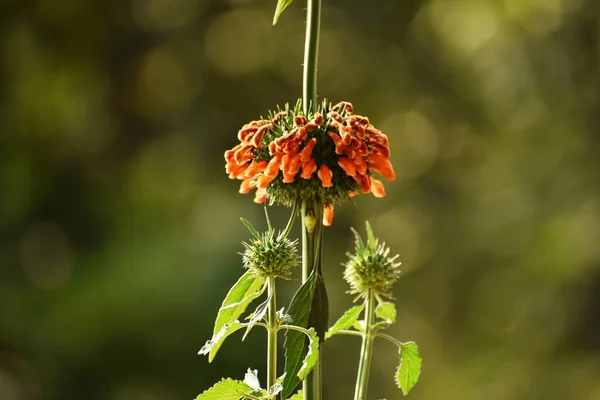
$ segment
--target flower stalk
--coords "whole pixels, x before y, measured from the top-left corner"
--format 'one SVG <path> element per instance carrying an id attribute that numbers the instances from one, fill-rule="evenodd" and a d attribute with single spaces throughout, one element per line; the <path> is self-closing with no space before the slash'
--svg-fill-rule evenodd
<path id="1" fill-rule="evenodd" d="M 268 297 L 269 301 L 268 305 L 267 350 L 267 389 L 271 388 L 275 383 L 277 379 L 277 334 L 279 329 L 277 320 L 276 307 L 276 300 L 275 277 L 269 277 L 267 281 L 268 285 Z M 271 399 L 275 399 L 274 395 Z"/>
<path id="2" fill-rule="evenodd" d="M 366 400 L 368 383 L 374 338 L 373 326 L 375 318 L 375 297 L 372 289 L 369 289 L 366 294 L 365 299 L 365 320 L 364 331 L 362 334 L 362 341 L 359 365 L 354 400 Z"/>

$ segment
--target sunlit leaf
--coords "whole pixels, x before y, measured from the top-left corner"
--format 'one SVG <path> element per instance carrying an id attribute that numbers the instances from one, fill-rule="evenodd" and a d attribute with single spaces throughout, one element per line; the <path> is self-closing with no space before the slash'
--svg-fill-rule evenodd
<path id="1" fill-rule="evenodd" d="M 395 377 L 396 384 L 402 391 L 404 395 L 408 394 L 409 392 L 416 383 L 418 381 L 421 370 L 422 360 L 419 354 L 417 345 L 413 342 L 406 342 L 408 343 L 403 343 L 399 349 L 400 357 L 400 363 L 396 372 Z"/>
<path id="2" fill-rule="evenodd" d="M 303 391 L 301 390 L 299 391 L 291 397 L 286 400 L 303 400 Z"/>
<path id="3" fill-rule="evenodd" d="M 245 375 L 243 383 L 244 382 L 245 383 L 253 389 L 257 390 L 261 390 L 260 382 L 257 375 L 258 374 L 258 370 L 253 370 L 249 368 Z"/>
<path id="4" fill-rule="evenodd" d="M 382 319 L 390 323 L 396 323 L 396 309 L 394 304 L 389 302 L 380 302 L 376 308 L 375 313 L 377 317 Z"/>
<path id="5" fill-rule="evenodd" d="M 308 374 L 313 368 L 318 360 L 319 352 L 319 338 L 313 328 L 310 328 L 306 333 L 307 337 L 309 338 L 308 351 L 303 361 L 301 369 L 298 372 L 298 377 L 303 380 L 305 379 Z"/>
<path id="6" fill-rule="evenodd" d="M 211 363 L 215 356 L 225 339 L 230 335 L 240 329 L 246 326 L 246 324 L 243 324 L 238 321 L 234 321 L 233 323 L 224 325 L 219 332 L 204 345 L 198 353 L 203 355 L 208 354 L 208 359 Z"/>
<path id="7" fill-rule="evenodd" d="M 365 306 L 364 305 L 355 306 L 346 311 L 342 317 L 328 330 L 325 336 L 326 339 L 334 335 L 338 332 L 352 327 L 357 320 L 363 310 Z"/>
<path id="8" fill-rule="evenodd" d="M 253 389 L 245 383 L 228 378 L 222 380 L 206 391 L 196 397 L 196 400 L 239 400 L 245 397 L 248 393 L 252 392 Z"/>
<path id="9" fill-rule="evenodd" d="M 256 323 L 262 321 L 268 311 L 269 302 L 270 302 L 272 294 L 270 293 L 267 299 L 256 308 L 255 312 L 251 315 L 246 331 L 243 336 L 242 340 L 244 340 L 250 331 L 255 325 Z"/>
<path id="10" fill-rule="evenodd" d="M 278 0 L 273 20 L 273 24 L 274 26 L 277 22 L 282 12 L 291 4 L 292 0 Z"/>
<path id="11" fill-rule="evenodd" d="M 254 276 L 251 271 L 247 271 L 234 285 L 229 291 L 218 312 L 213 332 L 213 336 L 219 332 L 225 324 L 231 323 L 237 320 L 246 309 L 251 302 L 262 294 L 266 287 L 264 278 L 259 278 Z"/>

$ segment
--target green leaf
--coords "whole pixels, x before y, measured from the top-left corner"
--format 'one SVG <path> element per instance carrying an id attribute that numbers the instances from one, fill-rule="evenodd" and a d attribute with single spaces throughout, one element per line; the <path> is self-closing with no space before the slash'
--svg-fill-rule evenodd
<path id="1" fill-rule="evenodd" d="M 244 380 L 243 382 L 253 389 L 256 390 L 261 390 L 261 388 L 259 380 L 257 374 L 258 374 L 258 370 L 253 370 L 249 368 L 245 375 Z"/>
<path id="2" fill-rule="evenodd" d="M 382 302 L 378 304 L 378 305 L 375 311 L 377 317 L 382 319 L 391 324 L 396 322 L 396 309 L 394 304 L 389 302 Z"/>
<path id="3" fill-rule="evenodd" d="M 285 370 L 286 376 L 283 382 L 282 398 L 287 398 L 295 389 L 301 380 L 297 376 L 302 366 L 303 360 L 307 350 L 304 345 L 306 336 L 302 333 L 294 330 L 287 330 L 285 341 L 283 346 L 285 350 Z M 298 290 L 292 299 L 288 312 L 293 320 L 293 324 L 303 328 L 307 327 L 311 307 L 314 293 L 315 283 L 314 275 L 314 270 L 307 280 Z"/>
<path id="4" fill-rule="evenodd" d="M 258 240 L 260 240 L 260 235 L 250 222 L 243 218 L 240 218 L 241 222 L 247 227 L 254 237 Z"/>
<path id="5" fill-rule="evenodd" d="M 372 324 L 372 330 L 376 332 L 377 331 L 382 330 L 387 328 L 392 325 L 391 324 L 389 321 L 378 321 L 380 322 L 376 322 L 373 326 Z"/>
<path id="6" fill-rule="evenodd" d="M 291 4 L 292 0 L 278 0 L 273 20 L 273 24 L 274 26 L 277 22 L 279 17 L 284 10 Z"/>
<path id="7" fill-rule="evenodd" d="M 228 378 L 222 380 L 206 391 L 196 397 L 196 400 L 239 400 L 245 397 L 247 393 L 251 392 L 252 388 L 245 383 Z"/>
<path id="8" fill-rule="evenodd" d="M 400 356 L 400 363 L 396 372 L 395 377 L 396 384 L 402 391 L 404 395 L 408 394 L 411 389 L 417 382 L 421 371 L 422 359 L 420 358 L 417 345 L 413 342 L 408 342 L 402 344 L 399 350 Z"/>
<path id="9" fill-rule="evenodd" d="M 250 319 L 248 323 L 246 331 L 242 339 L 243 341 L 256 323 L 261 321 L 265 316 L 268 310 L 268 306 L 271 299 L 272 293 L 269 293 L 268 298 L 256 308 L 255 312 L 251 314 Z"/>
<path id="10" fill-rule="evenodd" d="M 254 276 L 251 271 L 247 271 L 233 286 L 228 293 L 221 306 L 217 315 L 213 332 L 213 336 L 219 332 L 225 324 L 229 324 L 237 320 L 246 309 L 251 302 L 262 294 L 266 286 L 264 278 L 259 278 Z"/>
<path id="11" fill-rule="evenodd" d="M 208 354 L 208 359 L 211 363 L 215 356 L 225 339 L 230 335 L 240 329 L 247 325 L 239 322 L 239 321 L 235 321 L 230 324 L 225 324 L 218 333 L 211 338 L 201 349 L 198 353 L 203 355 Z"/>
<path id="12" fill-rule="evenodd" d="M 358 320 L 360 321 L 355 321 L 352 326 L 357 330 L 360 332 L 364 333 L 365 331 L 365 321 L 363 320 Z"/>
<path id="13" fill-rule="evenodd" d="M 286 400 L 303 400 L 303 391 L 301 390 L 299 391 L 291 397 Z"/>
<path id="14" fill-rule="evenodd" d="M 325 285 L 321 274 L 318 271 L 315 278 L 316 279 L 313 297 L 307 326 L 315 329 L 321 344 L 325 339 L 325 334 L 328 329 L 329 317 L 329 303 Z"/>
<path id="15" fill-rule="evenodd" d="M 326 332 L 325 338 L 327 339 L 334 335 L 338 332 L 352 327 L 357 320 L 361 313 L 364 309 L 365 305 L 355 306 L 345 312 L 343 316 Z"/>
<path id="16" fill-rule="evenodd" d="M 305 379 L 308 374 L 313 368 L 318 360 L 319 352 L 319 338 L 313 328 L 311 328 L 305 332 L 309 340 L 308 351 L 306 355 L 302 364 L 302 368 L 298 371 L 298 377 L 303 380 Z"/>

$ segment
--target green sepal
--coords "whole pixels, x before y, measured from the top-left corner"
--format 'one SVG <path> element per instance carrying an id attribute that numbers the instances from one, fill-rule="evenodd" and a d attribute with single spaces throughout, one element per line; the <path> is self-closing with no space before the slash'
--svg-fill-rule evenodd
<path id="1" fill-rule="evenodd" d="M 346 311 L 342 316 L 333 326 L 329 328 L 325 335 L 325 339 L 327 339 L 334 335 L 341 330 L 345 330 L 353 326 L 364 309 L 366 305 L 362 304 L 363 305 L 355 306 Z"/>
<path id="2" fill-rule="evenodd" d="M 278 0 L 273 20 L 273 24 L 274 26 L 277 22 L 279 17 L 284 10 L 291 4 L 292 0 Z"/>
<path id="3" fill-rule="evenodd" d="M 282 398 L 287 398 L 295 389 L 300 382 L 298 377 L 298 373 L 302 367 L 303 360 L 307 350 L 305 347 L 305 335 L 298 331 L 292 330 L 288 330 L 285 335 L 284 347 L 285 351 L 285 370 L 286 376 L 283 382 Z M 306 328 L 307 326 L 314 293 L 315 283 L 315 271 L 313 271 L 306 281 L 297 291 L 291 301 L 288 311 L 293 320 L 293 324 L 302 328 Z"/>
<path id="4" fill-rule="evenodd" d="M 196 400 L 241 400 L 254 390 L 244 382 L 234 380 L 230 378 L 222 380 L 206 391 L 196 397 Z"/>
<path id="5" fill-rule="evenodd" d="M 246 309 L 249 304 L 263 293 L 266 287 L 265 278 L 255 276 L 248 270 L 233 286 L 228 293 L 221 306 L 218 312 L 213 332 L 213 337 L 220 331 L 225 324 L 229 324 L 237 320 Z"/>
<path id="6" fill-rule="evenodd" d="M 421 357 L 419 356 L 418 347 L 414 342 L 409 342 L 403 343 L 399 346 L 400 363 L 395 375 L 395 381 L 397 385 L 402 391 L 404 395 L 407 395 L 412 388 L 417 383 L 421 371 L 422 361 Z"/>
<path id="7" fill-rule="evenodd" d="M 204 355 L 208 353 L 208 361 L 212 362 L 216 354 L 224 341 L 228 336 L 247 325 L 238 321 L 234 321 L 233 323 L 229 324 L 225 324 L 218 333 L 211 338 L 201 349 L 198 354 Z"/>
<path id="8" fill-rule="evenodd" d="M 394 304 L 389 302 L 380 302 L 376 308 L 375 313 L 377 317 L 382 319 L 390 324 L 396 323 L 396 316 L 397 312 Z"/>

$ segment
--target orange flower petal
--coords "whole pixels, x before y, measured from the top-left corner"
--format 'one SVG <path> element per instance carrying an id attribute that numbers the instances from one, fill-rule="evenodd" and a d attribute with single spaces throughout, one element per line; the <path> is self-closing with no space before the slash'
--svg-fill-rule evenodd
<path id="1" fill-rule="evenodd" d="M 266 189 L 259 188 L 256 192 L 254 200 L 255 203 L 259 203 L 259 204 L 264 202 L 268 196 Z"/>
<path id="2" fill-rule="evenodd" d="M 330 205 L 325 205 L 323 212 L 323 220 L 322 222 L 324 226 L 331 226 L 332 224 L 333 219 L 334 215 L 334 208 L 333 204 L 328 204 Z"/>
<path id="3" fill-rule="evenodd" d="M 390 162 L 387 158 L 377 158 L 378 161 L 373 162 L 373 157 L 369 155 L 369 161 L 367 163 L 369 170 L 370 170 L 379 174 L 385 178 L 391 181 L 395 180 L 395 173 L 392 166 Z"/>
<path id="4" fill-rule="evenodd" d="M 248 178 L 243 180 L 240 186 L 239 193 L 244 194 L 246 194 L 250 192 L 256 185 L 256 180 L 252 178 Z"/>
<path id="5" fill-rule="evenodd" d="M 316 162 L 314 158 L 311 158 L 310 160 L 306 162 L 302 165 L 302 169 L 301 178 L 306 179 L 311 179 L 312 175 L 317 169 Z"/>
<path id="6" fill-rule="evenodd" d="M 264 172 L 264 175 L 274 178 L 276 177 L 280 168 L 281 160 L 283 155 L 280 153 L 275 155 L 273 159 L 270 160 Z"/>
<path id="7" fill-rule="evenodd" d="M 321 165 L 318 172 L 318 176 L 321 181 L 322 181 L 322 186 L 325 187 L 331 187 L 333 186 L 332 179 L 333 175 L 331 170 L 325 164 L 321 164 Z"/>
<path id="8" fill-rule="evenodd" d="M 323 121 L 323 117 L 321 113 L 315 113 L 314 118 L 314 122 L 317 126 L 321 126 Z"/>
<path id="9" fill-rule="evenodd" d="M 300 153 L 300 161 L 304 163 L 308 161 L 310 158 L 313 150 L 317 142 L 317 138 L 313 138 L 309 140 L 304 148 Z"/>
<path id="10" fill-rule="evenodd" d="M 371 191 L 375 197 L 376 197 L 380 198 L 385 196 L 386 195 L 384 187 L 381 181 L 378 180 L 373 178 L 374 177 L 369 177 L 371 186 L 370 187 Z"/>
<path id="11" fill-rule="evenodd" d="M 268 161 L 264 160 L 263 161 L 255 162 L 257 161 L 252 162 L 245 172 L 245 177 L 248 178 L 254 177 L 256 175 L 263 172 L 267 167 L 268 165 Z"/>
<path id="12" fill-rule="evenodd" d="M 347 175 L 351 176 L 355 176 L 356 174 L 356 168 L 353 162 L 349 159 L 345 157 L 341 157 L 338 159 L 338 163 L 342 169 L 346 172 Z"/>
<path id="13" fill-rule="evenodd" d="M 359 184 L 361 188 L 361 192 L 364 194 L 369 193 L 371 188 L 371 184 L 369 178 L 369 176 L 357 173 L 357 175 L 353 177 L 355 181 Z"/>

